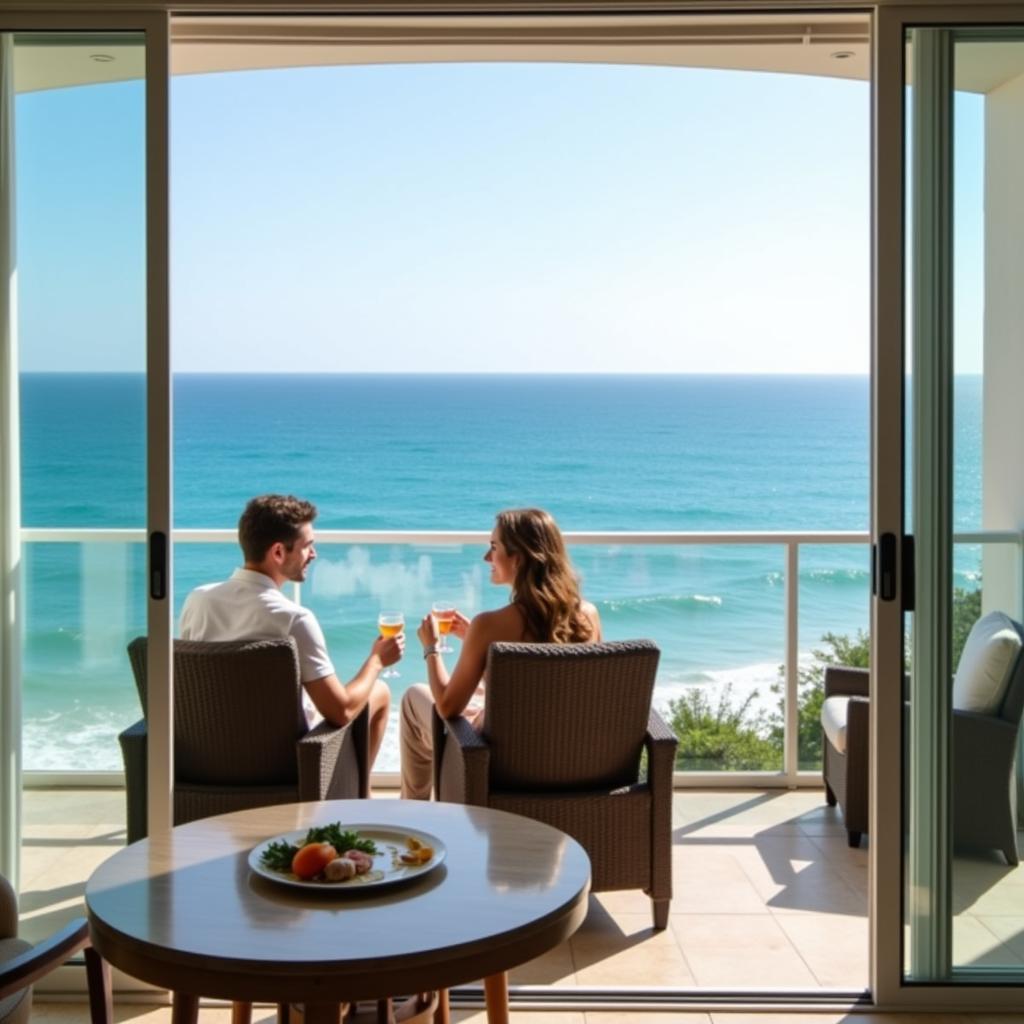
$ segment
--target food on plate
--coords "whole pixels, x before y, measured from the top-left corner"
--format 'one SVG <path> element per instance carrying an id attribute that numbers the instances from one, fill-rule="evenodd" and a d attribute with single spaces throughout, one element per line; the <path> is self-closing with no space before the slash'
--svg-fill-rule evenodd
<path id="1" fill-rule="evenodd" d="M 323 872 L 326 880 L 332 882 L 345 881 L 354 877 L 356 873 L 356 863 L 347 857 L 337 858 L 326 865 Z"/>
<path id="2" fill-rule="evenodd" d="M 270 841 L 257 850 L 259 866 L 294 880 L 304 883 L 322 884 L 326 886 L 370 884 L 385 880 L 386 874 L 381 864 L 375 864 L 375 858 L 386 857 L 397 877 L 405 877 L 407 868 L 424 866 L 436 860 L 435 849 L 421 839 L 386 829 L 371 833 L 379 840 L 393 833 L 397 845 L 385 842 L 382 848 L 372 839 L 354 829 L 345 830 L 339 822 L 312 828 L 301 838 L 286 836 Z"/>
<path id="3" fill-rule="evenodd" d="M 371 869 L 373 856 L 379 852 L 373 840 L 361 836 L 357 831 L 344 830 L 339 822 L 311 828 L 300 842 L 291 843 L 283 839 L 269 843 L 259 857 L 262 865 L 272 870 L 284 873 L 291 873 L 301 880 L 308 881 L 323 877 L 328 864 L 336 860 L 348 857 L 354 866 L 354 874 L 365 874 Z"/>
<path id="4" fill-rule="evenodd" d="M 353 849 L 348 851 L 344 856 L 350 860 L 356 865 L 356 873 L 361 875 L 366 873 L 373 867 L 373 858 L 361 851 Z"/>
<path id="5" fill-rule="evenodd" d="M 406 842 L 410 847 L 409 851 L 400 855 L 400 859 L 403 864 L 413 866 L 427 863 L 433 858 L 434 854 L 433 848 L 411 838 Z M 410 845 L 414 842 L 416 844 L 414 848 Z"/>
<path id="6" fill-rule="evenodd" d="M 291 871 L 298 878 L 304 880 L 310 880 L 315 878 L 323 872 L 327 865 L 338 858 L 338 851 L 328 842 L 315 842 L 306 844 L 298 849 L 291 862 Z"/>

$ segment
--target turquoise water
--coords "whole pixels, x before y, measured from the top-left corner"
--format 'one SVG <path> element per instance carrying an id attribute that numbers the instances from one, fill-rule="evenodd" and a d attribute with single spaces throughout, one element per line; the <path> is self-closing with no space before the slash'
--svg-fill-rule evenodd
<path id="1" fill-rule="evenodd" d="M 234 528 L 243 503 L 254 493 L 291 490 L 320 506 L 319 528 L 490 530 L 496 509 L 538 503 L 552 511 L 566 531 L 866 530 L 868 526 L 869 398 L 867 377 L 539 376 L 182 376 L 175 378 L 175 523 L 180 528 Z M 118 768 L 117 732 L 140 715 L 123 646 L 144 629 L 144 558 L 142 545 L 32 543 L 26 548 L 25 761 L 28 768 Z M 659 701 L 696 685 L 758 691 L 765 702 L 783 656 L 783 548 L 778 546 L 579 546 L 572 551 L 588 596 L 598 604 L 608 638 L 650 636 L 662 647 Z M 22 377 L 23 517 L 25 527 L 140 528 L 145 524 L 144 384 L 140 375 L 27 375 Z M 502 603 L 506 592 L 489 586 L 476 546 L 323 546 L 301 596 L 320 616 L 340 676 L 351 674 L 369 647 L 379 606 L 398 604 L 413 623 L 438 597 L 451 596 L 469 613 Z M 869 553 L 859 546 L 802 549 L 800 574 L 801 652 L 810 652 L 824 632 L 867 628 Z M 957 385 L 957 526 L 976 527 L 980 500 L 980 378 L 963 378 Z M 182 544 L 175 549 L 175 611 L 192 586 L 227 576 L 240 560 L 235 546 Z M 977 551 L 958 551 L 958 583 L 976 581 Z M 404 661 L 394 693 L 420 677 L 419 658 Z M 397 766 L 396 747 L 388 743 L 380 767 Z"/>

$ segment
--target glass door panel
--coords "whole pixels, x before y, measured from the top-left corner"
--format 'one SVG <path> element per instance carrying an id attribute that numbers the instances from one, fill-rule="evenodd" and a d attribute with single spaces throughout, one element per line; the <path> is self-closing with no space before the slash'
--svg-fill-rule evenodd
<path id="1" fill-rule="evenodd" d="M 1022 612 L 1021 525 L 1024 520 L 1024 480 L 1018 448 L 1024 432 L 1024 359 L 1018 334 L 1024 307 L 1019 248 L 1024 231 L 1024 203 L 1017 185 L 1024 175 L 1024 33 L 1018 28 L 913 28 L 906 41 L 910 82 L 907 94 L 908 329 L 908 530 L 915 537 L 915 609 L 907 618 L 909 681 L 905 711 L 905 979 L 917 983 L 986 982 L 1020 985 L 1024 978 L 1024 870 L 1019 866 L 1017 821 L 1020 725 L 1024 686 L 1015 669 Z"/>
<path id="2" fill-rule="evenodd" d="M 48 33 L 14 33 L 7 47 L 13 58 L 13 89 L 6 106 L 14 172 L 3 200 L 15 226 L 16 312 L 12 322 L 18 372 L 18 456 L 20 461 L 22 746 L 25 775 L 21 861 L 22 933 L 30 939 L 50 934 L 63 918 L 81 914 L 80 893 L 91 869 L 124 841 L 124 796 L 103 774 L 122 769 L 117 733 L 142 716 L 124 646 L 146 628 L 146 166 L 144 36 L 139 33 Z M 41 789 L 41 780 L 77 788 Z M 87 772 L 93 787 L 80 788 Z"/>

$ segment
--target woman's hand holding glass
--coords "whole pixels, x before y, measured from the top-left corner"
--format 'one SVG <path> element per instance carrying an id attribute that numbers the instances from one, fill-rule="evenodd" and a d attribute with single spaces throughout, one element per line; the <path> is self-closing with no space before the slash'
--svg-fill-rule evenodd
<path id="1" fill-rule="evenodd" d="M 464 641 L 471 620 L 455 608 L 451 621 L 450 634 Z"/>
<path id="2" fill-rule="evenodd" d="M 440 634 L 436 619 L 432 613 L 428 613 L 422 620 L 417 630 L 417 636 L 421 643 L 425 653 L 431 648 L 439 649 Z"/>

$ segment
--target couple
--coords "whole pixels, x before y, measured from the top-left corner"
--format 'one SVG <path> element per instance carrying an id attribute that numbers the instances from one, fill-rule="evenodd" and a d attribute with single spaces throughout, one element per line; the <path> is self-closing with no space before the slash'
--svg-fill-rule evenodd
<path id="1" fill-rule="evenodd" d="M 378 674 L 403 656 L 405 637 L 375 638 L 366 660 L 348 683 L 342 685 L 328 656 L 322 631 L 312 611 L 289 600 L 279 589 L 286 581 L 302 582 L 316 554 L 312 524 L 317 511 L 313 504 L 290 496 L 266 495 L 250 500 L 239 522 L 239 540 L 245 563 L 226 582 L 199 587 L 189 595 L 182 612 L 180 634 L 186 640 L 227 640 L 292 637 L 297 645 L 307 721 L 311 728 L 322 717 L 340 726 L 352 720 L 368 705 L 371 767 L 381 746 L 388 719 L 391 693 Z M 495 641 L 572 643 L 601 640 L 601 626 L 595 607 L 582 599 L 559 529 L 549 514 L 536 508 L 499 512 L 484 560 L 491 565 L 491 582 L 511 586 L 511 603 L 500 609 L 479 614 L 470 621 L 458 613 L 451 631 L 464 641 L 456 667 L 449 673 L 437 649 L 439 637 L 435 619 L 427 614 L 416 631 L 424 650 L 428 684 L 416 684 L 403 696 L 401 717 L 402 797 L 429 799 L 431 784 L 431 714 L 434 703 L 445 718 L 463 714 L 481 728 L 484 691 L 483 675 L 489 645 Z"/>

